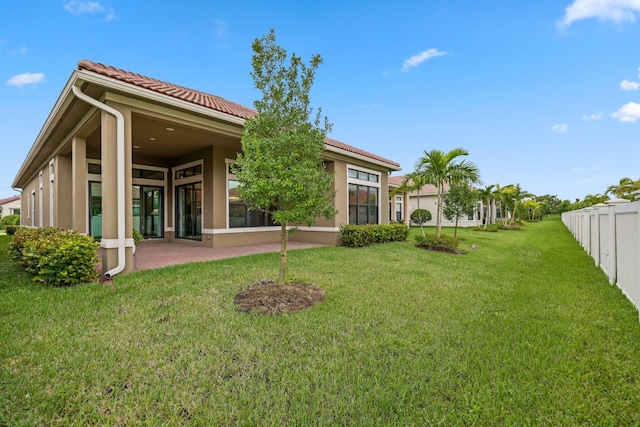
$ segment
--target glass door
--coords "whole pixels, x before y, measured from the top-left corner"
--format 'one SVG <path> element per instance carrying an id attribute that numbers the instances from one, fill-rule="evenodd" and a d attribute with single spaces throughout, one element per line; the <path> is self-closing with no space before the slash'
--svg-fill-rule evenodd
<path id="1" fill-rule="evenodd" d="M 176 237 L 180 238 L 198 240 L 202 240 L 202 182 L 197 182 L 176 187 L 176 198 L 177 202 L 176 207 L 176 222 L 177 224 Z"/>
<path id="2" fill-rule="evenodd" d="M 156 186 L 133 185 L 133 196 L 132 204 L 133 208 L 133 227 L 145 238 L 159 238 L 163 237 L 163 188 Z"/>

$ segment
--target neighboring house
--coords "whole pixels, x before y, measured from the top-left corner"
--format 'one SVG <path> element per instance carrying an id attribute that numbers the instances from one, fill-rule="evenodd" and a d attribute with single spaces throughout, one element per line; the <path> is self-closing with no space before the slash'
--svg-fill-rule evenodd
<path id="1" fill-rule="evenodd" d="M 406 223 L 409 223 L 411 213 L 419 208 L 427 210 L 431 213 L 433 219 L 426 224 L 432 225 L 436 225 L 437 193 L 437 187 L 431 184 L 426 184 L 419 192 L 415 191 L 407 193 L 405 198 L 409 201 L 404 203 L 408 206 L 406 214 Z M 496 205 L 493 201 L 488 208 L 480 201 L 478 201 L 473 215 L 459 220 L 458 226 L 465 227 L 474 227 L 482 224 L 488 209 L 490 209 L 489 213 L 490 223 L 495 222 L 496 212 L 499 214 L 499 208 L 496 209 Z M 404 179 L 404 176 L 389 176 L 389 187 L 394 188 L 399 187 Z M 442 226 L 454 226 L 456 221 L 450 221 L 443 217 Z M 445 184 L 444 189 L 445 193 L 449 191 L 450 186 Z"/>
<path id="2" fill-rule="evenodd" d="M 118 269 L 130 270 L 132 264 L 133 228 L 147 238 L 213 247 L 223 247 L 279 241 L 279 227 L 274 226 L 269 215 L 249 210 L 237 191 L 238 184 L 230 167 L 241 148 L 244 120 L 255 115 L 255 111 L 219 97 L 97 63 L 82 60 L 68 81 L 14 180 L 13 187 L 22 189 L 22 225 L 34 227 L 55 226 L 91 234 L 100 240 L 103 251 L 103 272 Z M 388 211 L 383 201 L 388 200 L 388 174 L 401 169 L 398 163 L 327 137 L 323 156 L 328 171 L 334 174 L 335 205 L 339 214 L 332 220 L 320 219 L 314 227 L 302 227 L 291 236 L 293 240 L 337 245 L 341 225 L 349 223 L 388 223 Z"/>
<path id="3" fill-rule="evenodd" d="M 12 196 L 4 199 L 0 199 L 0 219 L 10 215 L 16 214 L 20 214 L 20 195 L 15 195 L 17 196 Z"/>

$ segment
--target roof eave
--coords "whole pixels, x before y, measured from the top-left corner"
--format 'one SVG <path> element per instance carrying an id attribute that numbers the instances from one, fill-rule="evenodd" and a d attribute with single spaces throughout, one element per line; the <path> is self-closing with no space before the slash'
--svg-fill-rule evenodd
<path id="1" fill-rule="evenodd" d="M 386 162 L 370 157 L 366 156 L 343 149 L 336 147 L 330 145 L 325 143 L 325 147 L 326 151 L 340 154 L 351 157 L 374 164 L 384 167 L 390 171 L 399 171 L 402 169 L 400 167 L 394 164 Z"/>

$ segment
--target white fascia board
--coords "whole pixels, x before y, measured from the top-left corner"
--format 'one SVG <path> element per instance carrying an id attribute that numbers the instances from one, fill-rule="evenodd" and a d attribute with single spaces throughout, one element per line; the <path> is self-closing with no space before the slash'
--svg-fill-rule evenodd
<path id="1" fill-rule="evenodd" d="M 401 168 L 386 162 L 346 150 L 339 148 L 335 147 L 325 143 L 325 151 L 332 152 L 344 155 L 349 157 L 354 158 L 361 160 L 384 167 L 392 171 L 400 171 Z"/>
<path id="2" fill-rule="evenodd" d="M 186 101 L 166 95 L 128 83 L 124 82 L 89 71 L 85 70 L 79 70 L 74 73 L 78 73 L 78 80 L 80 80 L 106 87 L 110 89 L 118 90 L 142 97 L 151 100 L 167 104 L 196 113 L 201 114 L 220 120 L 240 125 L 244 125 L 245 119 L 215 110 Z"/>

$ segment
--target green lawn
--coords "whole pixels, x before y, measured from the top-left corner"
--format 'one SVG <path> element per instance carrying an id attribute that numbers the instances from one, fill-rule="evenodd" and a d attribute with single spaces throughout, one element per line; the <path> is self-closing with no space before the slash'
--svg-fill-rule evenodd
<path id="1" fill-rule="evenodd" d="M 461 230 L 461 248 L 478 247 L 465 255 L 448 255 L 417 249 L 410 243 L 394 243 L 359 249 L 328 247 L 290 252 L 290 279 L 319 285 L 325 290 L 328 300 L 308 310 L 278 317 L 240 314 L 235 309 L 232 296 L 256 280 L 277 278 L 279 254 L 268 254 L 140 272 L 117 278 L 115 286 L 94 284 L 65 288 L 46 288 L 31 282 L 28 276 L 8 261 L 5 248 L 9 237 L 0 235 L 0 425 L 393 425 L 494 426 L 517 425 L 640 425 L 640 328 L 637 311 L 595 266 L 558 219 L 527 225 L 523 230 L 488 233 Z"/>

